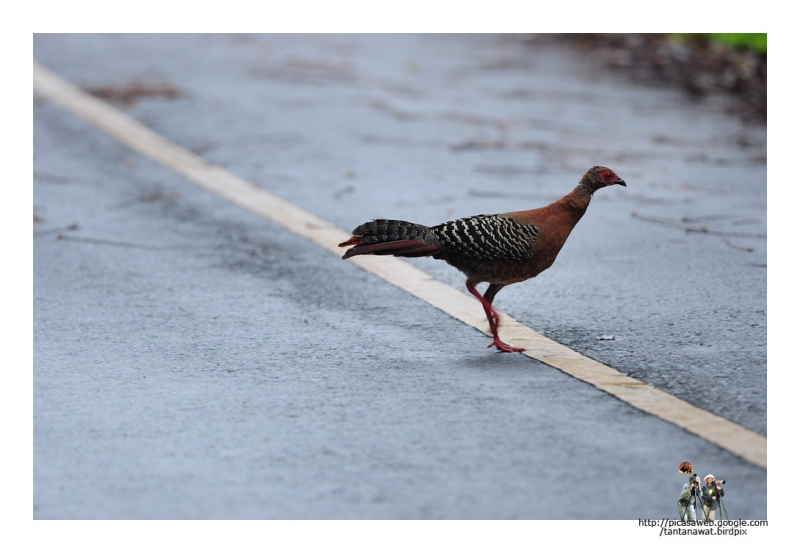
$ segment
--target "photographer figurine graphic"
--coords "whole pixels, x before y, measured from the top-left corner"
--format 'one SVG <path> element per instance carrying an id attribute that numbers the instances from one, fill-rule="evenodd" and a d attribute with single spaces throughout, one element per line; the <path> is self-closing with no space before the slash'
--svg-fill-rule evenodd
<path id="1" fill-rule="evenodd" d="M 724 493 L 722 486 L 726 482 L 723 480 L 716 480 L 711 473 L 704 478 L 705 483 L 702 487 L 702 521 L 715 521 L 715 511 L 719 502 L 721 504 Z"/>
<path id="2" fill-rule="evenodd" d="M 690 478 L 688 483 L 684 483 L 679 499 L 678 503 L 679 519 L 685 522 L 689 521 L 696 522 L 696 500 L 701 497 L 699 477 L 694 473 Z"/>

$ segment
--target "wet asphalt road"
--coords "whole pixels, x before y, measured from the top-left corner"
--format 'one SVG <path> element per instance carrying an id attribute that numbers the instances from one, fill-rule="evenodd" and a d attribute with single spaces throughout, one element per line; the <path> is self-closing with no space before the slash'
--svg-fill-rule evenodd
<path id="1" fill-rule="evenodd" d="M 766 473 L 699 438 L 647 415 L 529 358 L 489 352 L 483 335 L 259 217 L 226 202 L 130 151 L 55 106 L 38 99 L 34 109 L 34 208 L 42 219 L 34 228 L 34 518 L 673 518 L 682 479 L 675 469 L 684 459 L 735 484 L 725 499 L 731 517 L 766 518 Z M 591 164 L 608 164 L 628 182 L 628 189 L 601 190 L 550 271 L 498 294 L 497 306 L 551 339 L 766 436 L 766 130 L 741 123 L 713 102 L 690 104 L 678 92 L 640 87 L 584 64 L 578 56 L 551 44 L 485 36 L 37 36 L 34 41 L 35 59 L 87 89 L 151 83 L 176 93 L 121 103 L 120 107 L 179 145 L 346 229 L 374 217 L 395 217 L 430 224 L 461 216 L 538 207 L 567 193 Z M 413 260 L 413 264 L 462 289 L 462 275 L 439 261 Z M 646 486 L 620 492 L 619 477 L 638 474 Z"/>

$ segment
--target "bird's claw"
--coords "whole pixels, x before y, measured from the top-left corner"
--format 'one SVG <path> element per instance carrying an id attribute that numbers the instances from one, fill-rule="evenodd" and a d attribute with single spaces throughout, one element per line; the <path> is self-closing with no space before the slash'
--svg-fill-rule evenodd
<path id="1" fill-rule="evenodd" d="M 493 346 L 498 348 L 502 352 L 524 352 L 525 348 L 512 347 L 499 340 L 499 338 L 495 338 L 493 342 L 486 347 L 491 347 Z"/>

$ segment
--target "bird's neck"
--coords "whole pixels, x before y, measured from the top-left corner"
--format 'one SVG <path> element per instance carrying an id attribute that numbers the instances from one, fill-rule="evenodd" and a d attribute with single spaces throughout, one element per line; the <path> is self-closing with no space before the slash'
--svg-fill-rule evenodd
<path id="1" fill-rule="evenodd" d="M 562 203 L 563 207 L 572 211 L 578 212 L 582 215 L 586 210 L 596 189 L 587 183 L 581 183 L 570 193 L 561 199 L 558 203 Z"/>

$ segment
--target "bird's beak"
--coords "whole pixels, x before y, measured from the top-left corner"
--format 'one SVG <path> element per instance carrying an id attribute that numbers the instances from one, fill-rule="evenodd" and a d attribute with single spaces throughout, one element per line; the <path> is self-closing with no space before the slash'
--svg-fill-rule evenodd
<path id="1" fill-rule="evenodd" d="M 626 187 L 626 184 L 624 180 L 620 178 L 617 179 L 617 180 L 612 183 L 614 184 L 618 184 L 622 186 Z"/>

